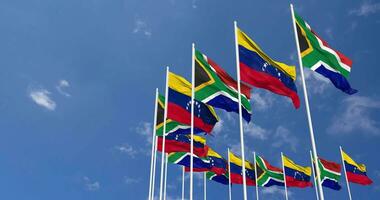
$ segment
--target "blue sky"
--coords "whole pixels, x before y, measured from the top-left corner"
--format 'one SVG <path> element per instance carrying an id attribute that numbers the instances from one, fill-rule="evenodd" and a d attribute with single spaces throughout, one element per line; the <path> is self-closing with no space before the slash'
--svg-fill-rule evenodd
<path id="1" fill-rule="evenodd" d="M 82 200 L 115 199 L 145 199 L 148 191 L 150 159 L 150 136 L 152 127 L 155 87 L 164 92 L 165 66 L 169 65 L 174 72 L 190 78 L 191 52 L 191 43 L 195 42 L 197 48 L 214 60 L 234 77 L 236 76 L 234 50 L 233 20 L 237 20 L 240 27 L 256 41 L 272 58 L 298 66 L 288 1 L 269 1 L 163 0 L 159 1 L 149 0 L 77 0 L 55 1 L 33 0 L 0 0 L 0 167 L 0 199 L 26 199 L 63 199 Z M 297 12 L 333 47 L 341 51 L 354 61 L 349 81 L 360 92 L 350 97 L 336 89 L 322 77 L 305 70 L 318 150 L 322 158 L 340 162 L 339 144 L 356 160 L 366 163 L 369 176 L 375 181 L 372 186 L 366 187 L 351 185 L 353 199 L 376 199 L 380 194 L 380 162 L 377 154 L 380 135 L 380 109 L 378 57 L 380 13 L 380 1 L 294 1 Z M 253 158 L 252 152 L 256 151 L 274 165 L 280 166 L 280 152 L 283 152 L 299 164 L 306 165 L 310 163 L 309 157 L 310 141 L 301 85 L 298 78 L 297 83 L 302 107 L 296 111 L 287 99 L 259 89 L 253 89 L 253 122 L 245 127 L 246 150 L 249 160 Z M 236 114 L 218 111 L 221 120 L 212 137 L 207 137 L 209 145 L 226 157 L 227 146 L 239 154 L 239 134 Z M 180 171 L 178 166 L 169 165 L 168 195 L 172 200 L 180 197 Z M 227 187 L 208 181 L 208 198 L 213 199 L 227 199 Z M 315 190 L 311 189 L 290 189 L 290 199 L 313 199 Z M 284 199 L 282 189 L 274 187 L 259 191 L 263 199 Z M 325 196 L 329 199 L 347 199 L 346 188 L 342 178 L 343 189 L 339 193 L 325 188 Z M 200 199 L 203 195 L 200 176 L 196 176 L 195 186 L 196 198 Z M 242 187 L 233 185 L 233 199 L 241 199 Z M 253 200 L 254 188 L 249 188 L 249 197 Z"/>

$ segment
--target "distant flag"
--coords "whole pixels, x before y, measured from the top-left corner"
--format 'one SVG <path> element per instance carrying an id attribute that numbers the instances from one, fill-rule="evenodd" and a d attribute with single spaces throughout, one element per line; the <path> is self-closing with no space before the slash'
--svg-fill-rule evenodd
<path id="1" fill-rule="evenodd" d="M 189 125 L 191 121 L 191 84 L 187 80 L 180 76 L 170 72 L 169 74 L 168 103 L 168 118 L 179 122 L 185 124 Z M 194 120 L 194 127 L 202 130 L 205 132 L 210 133 L 217 122 L 218 122 L 218 118 L 213 108 L 195 99 Z"/>
<path id="2" fill-rule="evenodd" d="M 325 160 L 321 158 L 319 158 L 318 166 L 320 170 L 320 178 L 322 185 L 322 186 L 327 187 L 334 190 L 340 190 L 341 188 L 339 182 L 341 175 L 341 165 L 337 163 L 330 161 Z"/>
<path id="3" fill-rule="evenodd" d="M 273 166 L 268 163 L 265 159 L 261 157 L 256 155 L 256 162 L 257 178 L 257 182 L 258 186 L 268 187 L 276 185 L 279 186 L 284 186 L 284 180 L 283 171 L 279 168 Z"/>
<path id="4" fill-rule="evenodd" d="M 205 172 L 210 171 L 216 174 L 221 175 L 226 173 L 227 169 L 227 163 L 225 159 L 212 149 L 213 148 L 208 147 L 208 151 L 207 156 L 203 159 L 207 159 L 208 160 L 210 164 L 210 168 L 209 169 L 199 170 L 195 170 L 193 171 L 200 172 Z M 190 168 L 186 167 L 184 171 L 189 172 L 190 170 Z"/>
<path id="5" fill-rule="evenodd" d="M 289 157 L 284 156 L 283 157 L 284 171 L 286 179 L 286 183 L 287 187 L 302 187 L 300 188 L 309 187 L 313 185 L 310 181 L 311 175 L 311 168 L 309 167 L 305 167 L 298 165 L 288 158 Z"/>
<path id="6" fill-rule="evenodd" d="M 373 181 L 367 176 L 366 171 L 366 166 L 363 164 L 358 164 L 347 154 L 343 151 L 342 152 L 342 156 L 344 161 L 346 172 L 347 179 L 349 182 L 356 183 L 362 185 L 369 185 L 373 183 Z"/>
<path id="7" fill-rule="evenodd" d="M 165 151 L 166 153 L 179 152 L 190 152 L 191 144 L 191 139 L 190 135 L 176 134 L 170 134 L 165 137 Z M 203 157 L 207 156 L 208 148 L 206 144 L 205 145 L 206 141 L 203 137 L 197 136 L 193 136 L 194 138 L 193 147 L 194 145 L 194 154 L 198 156 Z M 158 137 L 157 145 L 157 149 L 158 151 L 162 151 L 162 144 L 163 140 L 162 137 Z"/>
<path id="8" fill-rule="evenodd" d="M 166 135 L 171 134 L 189 134 L 191 130 L 191 126 L 177 122 L 173 120 L 167 118 L 166 123 Z M 158 136 L 162 136 L 163 132 L 164 118 L 165 97 L 164 96 L 159 94 L 157 105 L 157 116 L 156 131 L 156 135 Z M 199 133 L 204 132 L 200 129 L 196 128 L 194 129 L 195 133 Z"/>
<path id="9" fill-rule="evenodd" d="M 186 167 L 190 167 L 190 165 L 191 153 L 187 152 L 173 152 L 168 155 L 168 161 L 171 163 L 181 165 Z M 193 155 L 193 166 L 194 172 L 201 171 L 207 171 L 211 168 L 210 163 L 210 161 L 206 158 Z"/>
<path id="10" fill-rule="evenodd" d="M 283 63 L 272 60 L 269 56 L 265 54 L 257 44 L 242 31 L 237 28 L 239 52 L 240 72 L 241 80 L 253 86 L 260 88 L 266 89 L 274 93 L 285 96 L 290 97 L 296 109 L 300 107 L 300 101 L 297 93 L 297 89 L 295 83 L 296 75 L 296 71 L 294 66 L 290 66 Z"/>
<path id="11" fill-rule="evenodd" d="M 195 52 L 195 97 L 202 102 L 217 108 L 223 109 L 229 112 L 239 112 L 238 105 L 238 97 L 237 82 L 225 71 L 216 63 L 201 52 L 197 50 Z M 248 122 L 250 121 L 251 117 L 250 92 L 251 88 L 244 84 L 241 84 L 241 88 L 242 113 L 244 119 Z"/>
<path id="12" fill-rule="evenodd" d="M 228 152 L 230 153 L 230 171 L 231 183 L 236 184 L 243 184 L 243 178 L 242 163 L 243 163 L 241 159 L 233 154 L 232 152 Z M 256 185 L 255 176 L 254 164 L 251 163 L 247 161 L 245 161 L 245 170 L 246 180 L 246 184 L 252 186 Z"/>
<path id="13" fill-rule="evenodd" d="M 299 15 L 295 13 L 295 16 L 299 47 L 301 52 L 302 62 L 303 66 L 315 71 L 329 79 L 333 83 L 335 87 L 346 93 L 351 95 L 357 92 L 357 90 L 352 88 L 351 87 L 347 79 L 351 70 L 352 62 L 350 59 L 338 51 L 331 48 L 328 43 L 321 38 L 311 29 L 310 25 L 305 22 Z"/>
<path id="14" fill-rule="evenodd" d="M 219 175 L 213 172 L 208 171 L 206 174 L 207 179 L 212 180 L 219 183 L 226 185 L 228 185 L 229 181 L 228 180 L 228 174 L 225 174 Z"/>

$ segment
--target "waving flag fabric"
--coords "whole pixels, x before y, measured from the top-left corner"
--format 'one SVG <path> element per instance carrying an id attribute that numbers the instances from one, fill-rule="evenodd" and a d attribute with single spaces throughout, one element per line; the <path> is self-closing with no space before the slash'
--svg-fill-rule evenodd
<path id="1" fill-rule="evenodd" d="M 192 128 L 188 125 L 180 123 L 170 119 L 166 119 L 166 135 L 171 134 L 175 134 L 173 135 L 180 134 L 189 134 Z M 159 94 L 159 96 L 157 102 L 157 114 L 156 131 L 156 135 L 158 136 L 162 136 L 163 132 L 164 118 L 165 97 L 164 96 Z M 195 128 L 194 129 L 194 133 L 197 134 L 203 132 L 201 129 Z"/>
<path id="2" fill-rule="evenodd" d="M 302 58 L 302 62 L 303 66 L 315 71 L 329 79 L 333 83 L 335 87 L 348 94 L 354 94 L 358 90 L 352 89 L 347 79 L 350 72 L 351 71 L 352 61 L 347 57 L 338 51 L 331 48 L 328 43 L 321 38 L 311 29 L 310 25 L 305 22 L 298 14 L 295 14 L 296 25 L 300 52 Z"/>
<path id="3" fill-rule="evenodd" d="M 311 173 L 311 168 L 309 167 L 305 167 L 298 165 L 291 160 L 285 156 L 282 157 L 285 171 L 284 172 L 285 174 L 287 187 L 301 187 L 299 188 L 309 187 L 313 185 L 310 181 Z"/>
<path id="4" fill-rule="evenodd" d="M 289 97 L 292 101 L 296 109 L 300 107 L 300 101 L 297 93 L 297 89 L 295 83 L 296 75 L 296 71 L 294 66 L 289 66 L 283 63 L 272 60 L 269 56 L 264 53 L 258 45 L 243 32 L 239 29 L 237 29 L 240 66 L 240 70 L 241 80 L 253 86 L 265 89 L 277 94 Z"/>
<path id="5" fill-rule="evenodd" d="M 242 160 L 238 157 L 234 155 L 234 154 L 230 152 L 230 170 L 231 176 L 230 174 L 231 179 L 231 183 L 238 184 L 243 184 Z M 255 178 L 255 176 L 254 165 L 250 163 L 247 161 L 245 161 L 246 179 L 246 184 L 252 186 L 256 185 Z"/>
<path id="6" fill-rule="evenodd" d="M 279 186 L 284 186 L 284 180 L 283 171 L 280 169 L 269 164 L 266 160 L 261 157 L 256 155 L 256 162 L 257 178 L 257 182 L 258 186 L 268 187 L 276 185 Z"/>
<path id="7" fill-rule="evenodd" d="M 190 135 L 176 134 L 178 135 L 170 134 L 165 137 L 165 151 L 166 153 L 179 152 L 190 152 L 191 144 L 191 139 Z M 208 148 L 208 146 L 204 143 L 207 143 L 205 139 L 199 136 L 194 136 L 194 140 L 193 145 L 194 154 L 200 157 L 204 157 L 207 156 Z M 158 151 L 162 151 L 162 145 L 163 141 L 162 137 L 158 137 L 157 148 Z"/>
<path id="8" fill-rule="evenodd" d="M 229 112 L 239 112 L 238 105 L 238 96 L 237 83 L 232 77 L 213 61 L 201 52 L 197 50 L 195 53 L 195 95 L 197 99 L 214 107 L 218 108 L 223 109 Z M 241 89 L 242 93 L 241 97 L 242 107 L 242 114 L 244 119 L 249 122 L 251 118 L 251 106 L 249 101 L 250 97 L 250 88 L 244 84 L 241 84 Z"/>
<path id="9" fill-rule="evenodd" d="M 346 175 L 349 182 L 358 183 L 356 184 L 365 185 L 369 185 L 373 183 L 371 179 L 367 176 L 366 171 L 366 166 L 363 164 L 358 164 L 349 156 L 343 151 L 342 150 L 342 155 L 344 162 L 346 171 Z"/>
<path id="10" fill-rule="evenodd" d="M 169 162 L 187 167 L 190 167 L 190 163 L 191 155 L 189 152 L 173 152 L 168 155 L 168 160 Z M 193 157 L 193 167 L 194 171 L 207 171 L 211 168 L 209 160 L 205 158 L 199 157 L 195 155 Z"/>
<path id="11" fill-rule="evenodd" d="M 206 174 L 206 178 L 222 184 L 227 185 L 229 184 L 228 178 L 228 174 L 225 174 L 219 175 L 212 172 L 207 172 Z"/>
<path id="12" fill-rule="evenodd" d="M 322 185 L 322 186 L 327 187 L 334 190 L 340 190 L 341 188 L 339 182 L 341 175 L 341 165 L 337 163 L 319 158 L 319 162 L 318 165 L 321 173 L 320 178 Z"/>
<path id="13" fill-rule="evenodd" d="M 212 148 L 208 147 L 207 150 L 208 148 L 207 156 L 204 158 L 202 159 L 208 160 L 210 164 L 210 168 L 208 169 L 197 169 L 193 171 L 199 172 L 203 172 L 210 171 L 216 174 L 221 175 L 226 173 L 227 169 L 227 163 L 219 154 L 215 152 Z M 184 171 L 189 172 L 190 170 L 190 168 L 186 167 Z"/>
<path id="14" fill-rule="evenodd" d="M 191 125 L 191 84 L 187 80 L 182 77 L 170 72 L 169 74 L 168 103 L 168 118 L 179 122 L 184 124 Z M 218 118 L 213 108 L 195 99 L 194 120 L 194 127 L 202 130 L 205 132 L 210 133 L 215 125 L 218 121 Z"/>

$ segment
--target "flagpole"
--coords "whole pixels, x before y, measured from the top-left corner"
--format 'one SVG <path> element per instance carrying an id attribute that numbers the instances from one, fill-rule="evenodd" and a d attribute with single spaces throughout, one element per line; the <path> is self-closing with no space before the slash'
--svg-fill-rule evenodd
<path id="1" fill-rule="evenodd" d="M 155 147 L 156 135 L 156 126 L 155 128 L 157 121 L 157 108 L 158 92 L 158 88 L 156 88 L 155 99 L 154 119 L 153 122 L 152 140 L 151 160 L 150 173 L 149 191 L 149 195 L 148 199 L 152 200 L 152 196 L 154 186 L 153 177 L 154 176 L 155 176 L 154 170 L 153 170 L 155 162 L 154 158 L 156 153 Z"/>
<path id="2" fill-rule="evenodd" d="M 284 160 L 283 152 L 281 152 L 282 167 L 283 171 L 284 184 L 285 194 L 286 200 L 288 200 L 288 195 L 287 188 L 286 177 L 285 173 Z"/>
<path id="3" fill-rule="evenodd" d="M 243 124 L 242 114 L 241 99 L 241 91 L 240 76 L 239 57 L 238 44 L 237 27 L 237 23 L 238 22 L 234 21 L 235 42 L 236 65 L 237 71 L 237 80 L 238 90 L 239 110 L 239 117 L 240 133 L 240 137 L 242 161 L 243 181 L 243 192 L 244 200 L 247 200 L 247 187 L 246 183 L 245 162 L 244 141 Z"/>
<path id="4" fill-rule="evenodd" d="M 183 166 L 182 169 L 182 200 L 184 200 L 184 196 L 185 188 L 184 190 L 185 178 L 185 166 Z"/>
<path id="5" fill-rule="evenodd" d="M 206 172 L 204 172 L 204 200 L 208 199 L 207 198 L 207 194 L 206 181 Z"/>
<path id="6" fill-rule="evenodd" d="M 255 187 L 256 191 L 256 200 L 259 200 L 259 196 L 258 189 L 259 186 L 257 180 L 258 182 L 257 177 L 257 171 L 256 158 L 256 154 L 257 153 L 253 152 L 254 156 L 254 165 L 255 173 L 255 177 L 256 189 Z"/>
<path id="7" fill-rule="evenodd" d="M 350 186 L 348 180 L 346 169 L 343 156 L 342 152 L 342 148 L 340 145 L 339 149 L 340 147 L 340 152 L 342 161 L 343 169 L 344 169 L 345 177 L 346 182 L 349 196 L 349 199 L 352 200 L 351 192 L 350 190 Z"/>
<path id="8" fill-rule="evenodd" d="M 298 58 L 300 71 L 301 73 L 301 77 L 303 89 L 307 115 L 308 121 L 309 130 L 311 139 L 313 154 L 314 160 L 318 161 L 317 151 L 316 146 L 314 135 L 312 122 L 310 110 L 309 105 L 307 90 L 304 75 L 302 60 L 301 59 L 300 50 L 298 38 L 296 26 L 296 21 L 295 21 L 293 5 L 291 3 L 290 5 L 293 23 L 294 35 L 296 43 Z M 320 171 L 319 167 L 316 167 L 317 177 L 319 183 L 318 186 L 319 191 L 321 200 L 324 200 L 324 197 L 322 188 L 319 173 L 320 175 Z"/>
<path id="9" fill-rule="evenodd" d="M 313 174 L 314 182 L 314 186 L 316 194 L 317 200 L 319 200 L 318 189 L 317 187 L 319 186 L 317 186 L 318 182 L 317 184 L 317 179 L 315 178 L 316 176 L 314 165 L 312 153 L 311 149 L 310 151 L 310 155 L 311 163 Z"/>
<path id="10" fill-rule="evenodd" d="M 164 187 L 164 200 L 166 200 L 167 194 L 166 196 L 167 186 L 167 176 L 168 160 L 168 155 L 169 154 L 165 153 L 165 158 L 166 156 L 165 161 L 165 172 Z"/>
<path id="11" fill-rule="evenodd" d="M 154 153 L 153 168 L 152 186 L 152 189 L 151 200 L 155 199 L 154 198 L 155 188 L 155 184 L 156 170 L 157 150 L 157 145 L 158 141 L 157 140 L 157 136 L 155 136 L 155 142 L 154 142 L 155 144 L 154 149 L 155 149 Z"/>
<path id="12" fill-rule="evenodd" d="M 230 161 L 230 152 L 228 147 L 228 174 L 229 178 L 228 176 L 229 184 L 229 200 L 232 200 L 231 185 L 231 176 Z"/>
<path id="13" fill-rule="evenodd" d="M 161 161 L 161 167 L 160 186 L 160 191 L 159 200 L 163 200 L 163 189 L 164 173 L 165 155 L 165 144 L 166 126 L 167 110 L 168 100 L 168 87 L 169 71 L 169 67 L 167 67 L 166 70 L 166 75 L 165 94 L 165 104 L 164 115 L 163 134 L 162 146 Z"/>
<path id="14" fill-rule="evenodd" d="M 191 143 L 190 152 L 191 156 L 190 163 L 190 200 L 193 200 L 193 144 L 194 126 L 194 109 L 195 105 L 194 101 L 195 95 L 195 88 L 194 90 L 195 82 L 195 64 L 194 60 L 195 56 L 195 45 L 196 44 L 192 43 L 192 86 L 191 105 Z"/>

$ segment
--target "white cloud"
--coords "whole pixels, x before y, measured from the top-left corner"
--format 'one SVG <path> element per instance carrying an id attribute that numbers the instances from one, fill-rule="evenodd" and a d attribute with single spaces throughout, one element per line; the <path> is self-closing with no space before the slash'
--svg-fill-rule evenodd
<path id="1" fill-rule="evenodd" d="M 49 97 L 50 93 L 48 90 L 44 89 L 31 89 L 29 95 L 32 100 L 38 105 L 43 107 L 51 111 L 54 111 L 56 107 L 56 103 Z"/>
<path id="2" fill-rule="evenodd" d="M 341 134 L 345 134 L 350 133 L 356 130 L 359 134 L 368 133 L 374 135 L 379 135 L 380 133 L 379 123 L 371 117 L 371 111 L 378 110 L 380 109 L 380 101 L 372 99 L 368 97 L 360 96 L 354 95 L 356 96 L 350 96 L 343 100 L 343 110 L 340 115 L 336 115 L 333 119 L 333 121 L 328 130 L 329 133 L 338 135 Z"/>
<path id="3" fill-rule="evenodd" d="M 244 133 L 254 138 L 262 140 L 266 140 L 268 137 L 270 133 L 269 131 L 263 128 L 258 125 L 253 123 L 248 123 L 250 124 L 244 124 Z"/>
<path id="4" fill-rule="evenodd" d="M 153 131 L 152 128 L 152 123 L 147 122 L 143 122 L 139 124 L 138 127 L 136 127 L 135 131 L 139 134 L 145 137 L 149 144 L 153 143 L 152 142 Z"/>
<path id="5" fill-rule="evenodd" d="M 116 146 L 115 145 L 115 149 L 119 151 L 121 153 L 127 154 L 129 157 L 134 158 L 135 158 L 135 155 L 139 152 L 135 150 L 131 145 L 127 144 L 122 144 L 124 145 Z"/>
<path id="6" fill-rule="evenodd" d="M 262 190 L 260 190 L 262 194 L 267 195 L 281 195 L 285 196 L 285 191 L 283 187 L 279 188 L 281 187 L 271 186 L 273 187 L 263 187 Z M 291 193 L 288 189 L 288 197 L 291 196 L 292 196 L 292 191 Z"/>
<path id="7" fill-rule="evenodd" d="M 262 91 L 256 90 L 251 95 L 251 102 L 253 102 L 253 109 L 255 110 L 262 111 L 266 110 L 272 106 L 274 102 L 274 94 L 267 91 L 261 90 Z"/>
<path id="8" fill-rule="evenodd" d="M 331 39 L 333 39 L 333 32 L 331 27 L 325 29 L 325 34 Z"/>
<path id="9" fill-rule="evenodd" d="M 192 8 L 196 9 L 198 7 L 197 4 L 197 0 L 192 0 Z"/>
<path id="10" fill-rule="evenodd" d="M 141 178 L 137 178 L 125 177 L 124 180 L 125 183 L 128 184 L 133 184 L 140 183 L 141 182 Z"/>
<path id="11" fill-rule="evenodd" d="M 134 34 L 136 34 L 140 33 L 147 37 L 151 37 L 152 36 L 152 32 L 151 31 L 148 27 L 147 23 L 141 19 L 136 19 L 135 21 L 135 25 L 133 31 Z"/>
<path id="12" fill-rule="evenodd" d="M 97 181 L 92 181 L 89 177 L 85 176 L 84 178 L 83 176 L 83 180 L 85 185 L 86 190 L 91 191 L 96 191 L 100 189 L 100 183 Z"/>
<path id="13" fill-rule="evenodd" d="M 308 91 L 310 91 L 314 94 L 323 94 L 328 87 L 329 87 L 330 82 L 331 81 L 318 73 L 308 69 L 305 69 L 304 72 L 306 83 Z M 300 78 L 299 80 L 301 80 Z"/>
<path id="14" fill-rule="evenodd" d="M 369 1 L 363 1 L 360 6 L 359 8 L 355 9 L 349 11 L 349 14 L 353 14 L 359 16 L 367 16 L 371 14 L 374 14 L 380 11 L 380 3 L 373 3 Z"/>
<path id="15" fill-rule="evenodd" d="M 223 126 L 224 122 L 221 118 L 218 123 L 216 123 L 213 129 L 213 132 L 212 132 L 215 136 L 220 134 L 224 129 L 223 130 Z"/>
<path id="16" fill-rule="evenodd" d="M 56 87 L 57 91 L 62 95 L 68 97 L 72 96 L 68 93 L 64 91 L 64 89 L 70 87 L 70 85 L 68 81 L 66 80 L 60 80 L 57 86 Z"/>
<path id="17" fill-rule="evenodd" d="M 285 146 L 285 145 L 290 147 L 292 151 L 296 151 L 299 140 L 286 128 L 282 126 L 278 126 L 276 130 L 274 136 L 274 141 L 272 144 L 273 147 L 280 147 Z"/>

